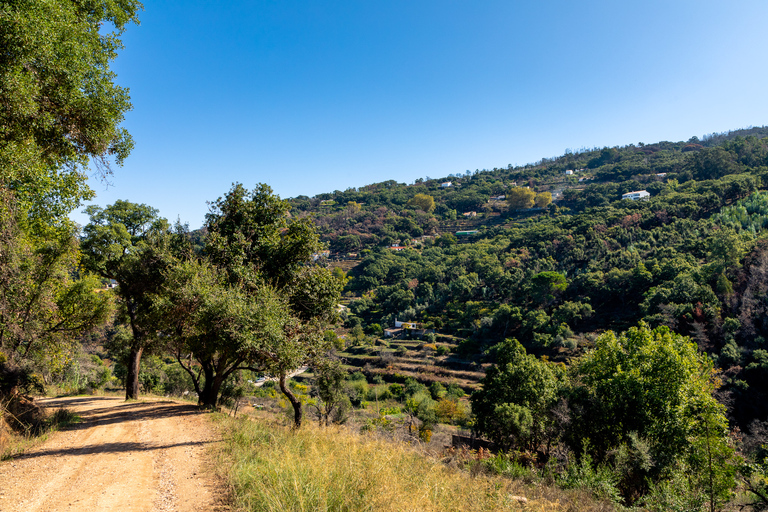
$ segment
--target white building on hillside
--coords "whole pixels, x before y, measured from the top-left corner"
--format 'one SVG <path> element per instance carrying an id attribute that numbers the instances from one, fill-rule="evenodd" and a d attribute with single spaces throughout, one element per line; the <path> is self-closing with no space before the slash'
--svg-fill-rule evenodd
<path id="1" fill-rule="evenodd" d="M 650 198 L 650 193 L 645 190 L 635 191 L 626 193 L 622 195 L 622 199 L 639 200 L 646 200 Z"/>

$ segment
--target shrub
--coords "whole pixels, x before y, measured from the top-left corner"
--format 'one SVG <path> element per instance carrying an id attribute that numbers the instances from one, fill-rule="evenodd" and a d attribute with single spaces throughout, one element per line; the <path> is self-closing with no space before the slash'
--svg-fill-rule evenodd
<path id="1" fill-rule="evenodd" d="M 453 398 L 457 399 L 465 396 L 465 392 L 458 384 L 454 383 L 450 383 L 447 387 L 447 391 L 446 398 Z"/>
<path id="2" fill-rule="evenodd" d="M 606 466 L 602 466 L 594 467 L 592 457 L 585 451 L 578 460 L 571 460 L 567 466 L 564 473 L 559 476 L 558 483 L 565 488 L 589 490 L 596 499 L 608 500 L 614 503 L 619 503 L 621 499 L 620 493 L 617 488 L 617 479 L 613 472 Z"/>
<path id="3" fill-rule="evenodd" d="M 363 380 L 353 380 L 346 383 L 346 393 L 352 405 L 358 408 L 363 406 L 363 401 L 367 399 L 369 388 L 367 381 Z"/>
<path id="4" fill-rule="evenodd" d="M 441 399 L 445 396 L 447 392 L 444 386 L 439 382 L 435 381 L 430 384 L 429 389 L 432 399 L 437 400 Z"/>

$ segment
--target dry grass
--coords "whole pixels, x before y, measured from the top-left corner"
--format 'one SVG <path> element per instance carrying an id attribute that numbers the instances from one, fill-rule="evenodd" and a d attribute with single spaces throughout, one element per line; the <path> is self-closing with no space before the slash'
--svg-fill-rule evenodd
<path id="1" fill-rule="evenodd" d="M 80 417 L 65 409 L 59 409 L 49 414 L 35 404 L 32 408 L 32 402 L 25 399 L 21 406 L 9 407 L 9 402 L 0 403 L 0 460 L 6 460 L 22 453 L 26 450 L 39 444 L 46 440 L 49 432 L 66 427 L 79 421 Z"/>
<path id="2" fill-rule="evenodd" d="M 309 424 L 297 432 L 272 423 L 220 417 L 224 427 L 226 442 L 220 455 L 222 464 L 232 488 L 238 510 L 248 511 L 487 511 L 523 509 L 533 511 L 611 510 L 610 506 L 596 503 L 581 493 L 567 492 L 541 485 L 528 486 L 519 481 L 451 468 L 409 446 L 350 432 L 343 428 L 321 428 Z M 523 496 L 528 504 L 520 503 Z"/>

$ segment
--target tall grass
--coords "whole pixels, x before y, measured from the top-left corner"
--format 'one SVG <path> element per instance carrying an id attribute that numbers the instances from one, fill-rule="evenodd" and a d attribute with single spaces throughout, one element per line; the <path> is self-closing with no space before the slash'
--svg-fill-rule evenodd
<path id="1" fill-rule="evenodd" d="M 450 468 L 439 461 L 428 457 L 405 445 L 353 433 L 341 428 L 321 429 L 311 424 L 296 432 L 277 425 L 243 419 L 219 418 L 224 425 L 225 441 L 221 456 L 226 475 L 233 489 L 236 506 L 243 511 L 394 511 L 484 511 L 525 509 L 535 511 L 610 510 L 609 506 L 594 504 L 582 494 L 567 493 L 558 489 L 546 489 L 542 486 L 528 487 L 518 481 Z M 527 505 L 522 503 L 520 497 L 526 497 Z"/>

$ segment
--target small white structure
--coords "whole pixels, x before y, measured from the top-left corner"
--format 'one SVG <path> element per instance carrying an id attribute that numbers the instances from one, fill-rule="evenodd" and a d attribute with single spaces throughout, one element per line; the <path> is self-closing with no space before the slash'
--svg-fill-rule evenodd
<path id="1" fill-rule="evenodd" d="M 565 173 L 565 175 L 573 175 L 574 171 L 572 170 L 566 170 Z"/>
<path id="2" fill-rule="evenodd" d="M 646 200 L 650 198 L 650 193 L 645 190 L 635 191 L 626 193 L 622 195 L 622 199 L 639 200 Z"/>
<path id="3" fill-rule="evenodd" d="M 452 187 L 452 182 L 449 181 L 441 183 L 441 187 L 444 188 Z"/>
<path id="4" fill-rule="evenodd" d="M 328 250 L 323 250 L 313 254 L 312 257 L 313 261 L 317 262 L 319 259 L 324 258 L 329 258 L 330 256 L 330 251 Z"/>

